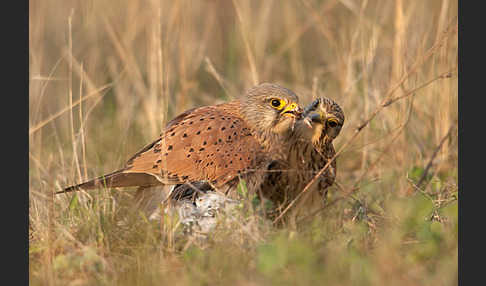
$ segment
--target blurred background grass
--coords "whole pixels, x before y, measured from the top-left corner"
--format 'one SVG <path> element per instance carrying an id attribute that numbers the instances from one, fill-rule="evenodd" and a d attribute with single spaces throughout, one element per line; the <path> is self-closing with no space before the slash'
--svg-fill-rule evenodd
<path id="1" fill-rule="evenodd" d="M 95 284 L 138 285 L 174 283 L 178 285 L 236 284 L 241 285 L 314 285 L 320 283 L 347 285 L 457 285 L 457 118 L 457 2 L 444 0 L 412 1 L 367 0 L 235 1 L 214 0 L 198 1 L 113 1 L 29 1 L 29 68 L 29 184 L 30 212 L 29 277 L 32 285 L 91 285 Z M 167 121 L 187 108 L 222 102 L 238 96 L 246 89 L 259 82 L 276 82 L 294 90 L 306 105 L 314 96 L 326 96 L 338 101 L 346 115 L 346 122 L 335 144 L 338 150 L 354 136 L 357 127 L 368 119 L 387 97 L 402 98 L 383 108 L 344 150 L 338 159 L 337 184 L 330 189 L 328 207 L 300 222 L 297 229 L 273 226 L 247 209 L 238 224 L 222 227 L 204 244 L 177 236 L 178 225 L 168 219 L 160 227 L 130 212 L 131 191 L 109 193 L 98 191 L 73 195 L 51 196 L 59 188 L 117 169 L 136 151 L 157 136 Z"/>

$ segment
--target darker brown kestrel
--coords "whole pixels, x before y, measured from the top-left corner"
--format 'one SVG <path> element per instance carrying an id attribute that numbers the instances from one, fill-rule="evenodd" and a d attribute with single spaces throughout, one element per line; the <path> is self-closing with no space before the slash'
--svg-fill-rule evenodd
<path id="1" fill-rule="evenodd" d="M 345 119 L 344 113 L 339 105 L 330 98 L 320 97 L 305 108 L 303 119 L 296 122 L 287 160 L 283 161 L 275 161 L 270 165 L 268 174 L 261 187 L 263 196 L 271 200 L 280 211 L 292 201 L 333 157 L 336 153 L 332 141 L 339 135 Z M 317 202 L 320 208 L 327 195 L 327 188 L 334 183 L 336 175 L 336 160 L 333 160 L 329 166 L 311 186 L 308 190 L 311 199 L 307 202 L 301 200 L 293 209 L 300 212 L 299 208 L 308 211 L 312 202 Z M 308 128 L 306 120 L 312 121 L 312 128 Z"/>

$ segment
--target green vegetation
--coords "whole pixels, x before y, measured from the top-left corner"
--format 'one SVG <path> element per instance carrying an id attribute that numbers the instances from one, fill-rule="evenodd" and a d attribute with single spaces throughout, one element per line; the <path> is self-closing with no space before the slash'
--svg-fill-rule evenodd
<path id="1" fill-rule="evenodd" d="M 29 276 L 31 285 L 430 285 L 458 285 L 457 64 L 457 3 L 453 1 L 403 1 L 399 0 L 337 1 L 332 0 L 272 1 L 136 1 L 120 0 L 90 1 L 30 1 L 29 192 L 30 203 Z M 323 95 L 335 99 L 345 111 L 346 121 L 335 145 L 339 152 L 337 182 L 330 190 L 325 207 L 297 222 L 296 228 L 285 224 L 273 225 L 272 221 L 260 215 L 262 205 L 241 183 L 239 191 L 245 198 L 234 221 L 224 219 L 206 242 L 183 235 L 176 217 L 163 216 L 160 222 L 149 221 L 132 208 L 133 190 L 99 190 L 54 196 L 62 187 L 111 171 L 121 166 L 136 151 L 158 135 L 166 122 L 179 113 L 191 107 L 218 103 L 235 97 L 256 82 L 277 82 L 295 91 L 305 105 L 315 96 Z"/>

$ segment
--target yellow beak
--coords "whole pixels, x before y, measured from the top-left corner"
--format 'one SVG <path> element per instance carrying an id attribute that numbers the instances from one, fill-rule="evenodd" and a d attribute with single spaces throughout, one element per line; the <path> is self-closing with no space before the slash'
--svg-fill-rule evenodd
<path id="1" fill-rule="evenodd" d="M 294 117 L 300 116 L 302 113 L 303 112 L 299 105 L 297 103 L 291 102 L 280 112 L 280 115 L 284 115 Z"/>

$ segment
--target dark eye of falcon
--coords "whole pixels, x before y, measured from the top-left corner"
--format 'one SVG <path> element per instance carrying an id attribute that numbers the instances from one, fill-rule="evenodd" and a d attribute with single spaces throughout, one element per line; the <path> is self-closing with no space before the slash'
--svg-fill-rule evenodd
<path id="1" fill-rule="evenodd" d="M 281 103 L 279 100 L 275 99 L 274 98 L 271 102 L 271 105 L 274 107 L 279 107 Z"/>
<path id="2" fill-rule="evenodd" d="M 333 120 L 329 120 L 328 122 L 328 126 L 332 128 L 336 127 L 338 124 L 337 122 Z"/>

